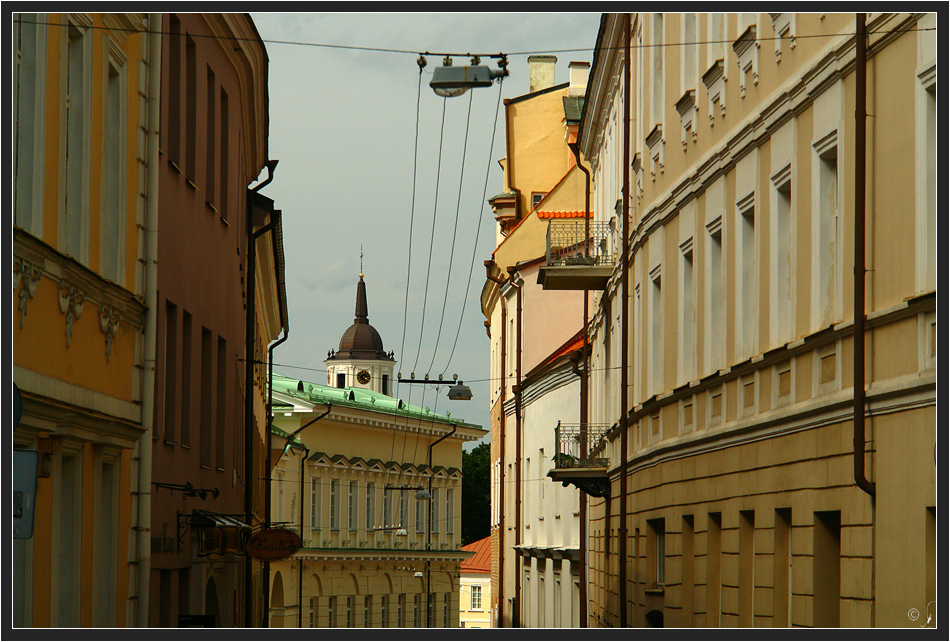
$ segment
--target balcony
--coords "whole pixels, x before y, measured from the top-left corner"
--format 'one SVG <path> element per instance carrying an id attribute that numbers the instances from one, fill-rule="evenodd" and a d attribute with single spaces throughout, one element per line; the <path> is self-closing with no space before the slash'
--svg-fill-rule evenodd
<path id="1" fill-rule="evenodd" d="M 570 219 L 551 219 L 548 223 L 546 242 L 546 264 L 539 271 L 538 282 L 547 290 L 603 290 L 614 270 L 617 258 L 611 247 L 611 229 L 609 223 Z"/>
<path id="2" fill-rule="evenodd" d="M 580 424 L 566 424 L 559 422 L 556 428 L 554 466 L 547 474 L 552 480 L 561 482 L 564 487 L 570 484 L 590 495 L 597 497 L 608 497 L 610 493 L 610 485 L 608 476 L 607 437 L 610 427 L 606 425 Z"/>

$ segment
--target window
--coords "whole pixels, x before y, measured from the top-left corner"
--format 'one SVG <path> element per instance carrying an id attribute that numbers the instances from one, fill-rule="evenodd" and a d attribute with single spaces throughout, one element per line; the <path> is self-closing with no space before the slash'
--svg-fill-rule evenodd
<path id="1" fill-rule="evenodd" d="M 722 367 L 724 354 L 723 285 L 722 263 L 723 257 L 721 222 L 721 217 L 717 217 L 707 225 L 706 272 L 708 279 L 706 286 L 706 301 L 705 338 L 706 368 L 707 372 L 716 370 Z"/>
<path id="2" fill-rule="evenodd" d="M 658 394 L 663 391 L 663 357 L 664 353 L 663 342 L 664 333 L 663 328 L 663 304 L 661 282 L 661 267 L 657 266 L 650 272 L 650 279 L 652 286 L 650 290 L 650 322 L 651 332 L 649 348 L 650 352 L 650 382 L 649 393 Z"/>
<path id="3" fill-rule="evenodd" d="M 692 378 L 694 369 L 695 335 L 695 297 L 693 281 L 693 259 L 692 236 L 680 244 L 680 304 L 678 324 L 678 332 L 680 336 L 680 348 L 678 352 L 679 364 L 679 380 L 681 384 L 687 382 Z"/>
<path id="4" fill-rule="evenodd" d="M 813 545 L 814 556 L 812 573 L 814 590 L 813 605 L 813 623 L 815 627 L 838 627 L 840 623 L 840 601 L 841 594 L 840 583 L 841 547 L 841 516 L 839 511 L 827 511 L 814 514 Z"/>
<path id="5" fill-rule="evenodd" d="M 368 595 L 364 597 L 364 627 L 372 627 L 372 596 Z"/>
<path id="6" fill-rule="evenodd" d="M 482 585 L 471 585 L 471 610 L 476 611 L 482 611 Z"/>
<path id="7" fill-rule="evenodd" d="M 90 67 L 91 49 L 91 38 L 87 36 L 87 29 L 92 26 L 91 20 L 84 16 L 70 15 L 66 35 L 66 63 L 63 102 L 65 129 L 63 140 L 63 151 L 65 163 L 65 187 L 62 204 L 63 222 L 61 236 L 64 252 L 85 265 L 89 257 L 88 241 L 89 237 L 88 174 L 90 149 L 89 130 L 91 112 L 89 103 L 87 71 Z"/>
<path id="8" fill-rule="evenodd" d="M 736 282 L 736 344 L 737 360 L 741 361 L 751 357 L 754 349 L 757 311 L 756 300 L 757 265 L 756 258 L 756 241 L 754 192 L 737 202 L 736 208 L 737 251 Z"/>
<path id="9" fill-rule="evenodd" d="M 380 627 L 388 627 L 388 611 L 389 595 L 381 595 L 381 612 Z"/>
<path id="10" fill-rule="evenodd" d="M 368 531 L 375 528 L 375 514 L 376 492 L 376 486 L 375 482 L 369 482 L 366 487 L 365 508 L 364 519 L 365 529 Z"/>
<path id="11" fill-rule="evenodd" d="M 430 508 L 431 512 L 430 521 L 430 527 L 431 533 L 439 533 L 439 515 L 440 495 L 439 488 L 434 488 L 431 492 Z"/>
<path id="12" fill-rule="evenodd" d="M 310 487 L 310 523 L 311 529 L 319 531 L 321 524 L 321 508 L 320 497 L 321 483 L 317 477 L 312 477 Z M 315 536 L 312 532 L 311 537 Z M 316 534 L 319 538 L 319 533 Z"/>
<path id="13" fill-rule="evenodd" d="M 182 314 L 182 359 L 181 370 L 178 374 L 181 387 L 181 421 L 179 442 L 183 445 L 190 446 L 191 420 L 192 374 L 192 315 L 183 309 Z M 210 462 L 201 461 L 201 465 L 209 466 Z"/>
<path id="14" fill-rule="evenodd" d="M 220 146 L 219 154 L 220 162 L 220 173 L 218 178 L 220 194 L 219 201 L 219 213 L 222 220 L 226 222 L 229 218 L 230 152 L 229 105 L 227 92 L 222 88 L 220 94 L 220 132 L 219 136 Z"/>
<path id="15" fill-rule="evenodd" d="M 665 573 L 665 518 L 658 519 L 648 520 L 650 537 L 647 544 L 652 554 L 653 559 L 652 566 L 652 586 L 661 586 L 666 582 Z"/>
<path id="16" fill-rule="evenodd" d="M 195 187 L 197 163 L 197 134 L 196 130 L 197 108 L 197 59 L 196 42 L 189 36 L 185 36 L 185 79 L 186 83 L 185 92 L 185 101 L 186 105 L 185 116 L 185 153 L 184 172 L 191 185 Z"/>
<path id="17" fill-rule="evenodd" d="M 332 596 L 328 597 L 327 610 L 327 627 L 331 628 L 336 626 L 336 598 Z"/>
<path id="18" fill-rule="evenodd" d="M 446 527 L 445 532 L 448 534 L 454 534 L 454 489 L 447 489 L 446 494 Z"/>
<path id="19" fill-rule="evenodd" d="M 212 405 L 214 400 L 212 394 L 205 393 L 200 396 L 200 428 L 198 432 L 199 444 L 199 460 L 202 465 L 210 466 L 213 449 L 214 431 Z M 208 328 L 203 327 L 201 331 L 201 376 L 202 388 L 206 387 L 209 391 L 214 389 L 213 382 L 214 371 L 213 336 Z"/>
<path id="20" fill-rule="evenodd" d="M 791 549 L 791 509 L 787 508 L 775 509 L 773 573 L 773 627 L 791 627 L 792 582 L 791 566 L 792 562 Z"/>
<path id="21" fill-rule="evenodd" d="M 665 103 L 664 84 L 664 16 L 660 13 L 653 13 L 653 41 L 652 54 L 653 88 L 651 93 L 652 97 L 652 124 L 656 125 L 664 123 L 663 112 Z"/>
<path id="22" fill-rule="evenodd" d="M 351 596 L 347 596 L 346 599 L 345 624 L 346 628 L 353 628 L 353 614 L 354 598 Z"/>
<path id="23" fill-rule="evenodd" d="M 309 628 L 315 628 L 316 608 L 316 598 L 311 597 L 309 600 L 309 618 L 308 622 Z"/>
<path id="24" fill-rule="evenodd" d="M 177 389 L 178 379 L 178 323 L 177 306 L 166 300 L 165 322 L 164 407 L 163 437 L 166 442 L 174 442 L 176 429 L 176 415 L 178 407 Z"/>
<path id="25" fill-rule="evenodd" d="M 545 192 L 532 192 L 531 199 L 531 205 L 532 209 L 536 208 L 540 202 L 548 194 Z"/>
<path id="26" fill-rule="evenodd" d="M 754 510 L 748 510 L 740 511 L 739 524 L 739 585 L 738 589 L 739 611 L 739 627 L 752 627 L 753 611 L 755 596 L 754 585 L 755 565 L 754 544 Z"/>
<path id="27" fill-rule="evenodd" d="M 330 526 L 331 530 L 339 530 L 340 526 L 340 493 L 339 489 L 340 483 L 337 479 L 330 480 Z"/>
<path id="28" fill-rule="evenodd" d="M 357 506 L 357 495 L 358 489 L 356 481 L 350 481 L 348 485 L 348 527 L 350 531 L 357 531 L 357 526 L 358 511 Z"/>
<path id="29" fill-rule="evenodd" d="M 397 599 L 397 627 L 402 628 L 405 626 L 405 594 L 400 594 Z"/>
<path id="30" fill-rule="evenodd" d="M 207 105 L 206 112 L 205 185 L 206 203 L 214 209 L 217 195 L 216 182 L 216 165 L 218 148 L 216 138 L 218 134 L 218 126 L 216 114 L 217 90 L 216 80 L 214 72 L 209 65 L 206 72 L 206 95 Z"/>
<path id="31" fill-rule="evenodd" d="M 121 285 L 125 283 L 125 211 L 124 202 L 126 182 L 126 165 L 125 161 L 127 112 L 126 103 L 126 89 L 125 56 L 110 37 L 109 42 L 109 57 L 104 89 L 103 113 L 102 203 L 100 219 L 100 273 L 105 277 Z"/>
<path id="32" fill-rule="evenodd" d="M 791 340 L 793 327 L 792 309 L 794 272 L 793 267 L 792 236 L 793 232 L 792 219 L 792 200 L 791 165 L 787 164 L 772 176 L 772 203 L 773 215 L 772 246 L 770 262 L 772 301 L 771 320 L 771 342 L 773 346 L 781 345 Z"/>
<path id="33" fill-rule="evenodd" d="M 216 464 L 217 470 L 222 471 L 226 468 L 225 453 L 226 435 L 231 433 L 226 426 L 230 397 L 228 393 L 230 389 L 228 381 L 228 363 L 227 340 L 219 335 L 217 343 L 217 416 L 215 424 Z"/>
<path id="34" fill-rule="evenodd" d="M 14 216 L 17 225 L 37 237 L 42 237 L 42 172 L 44 116 L 43 110 L 37 108 L 45 102 L 45 65 L 46 26 L 39 24 L 40 14 L 19 14 L 19 20 L 15 23 L 16 35 L 16 52 L 14 89 L 15 93 L 14 128 Z"/>
<path id="35" fill-rule="evenodd" d="M 837 139 L 837 131 L 834 130 L 814 143 L 814 183 L 816 190 L 814 194 L 813 245 L 814 256 L 812 284 L 814 309 L 813 322 L 816 328 L 826 327 L 836 320 L 836 294 L 839 287 L 836 260 L 839 249 L 837 245 L 839 199 Z"/>

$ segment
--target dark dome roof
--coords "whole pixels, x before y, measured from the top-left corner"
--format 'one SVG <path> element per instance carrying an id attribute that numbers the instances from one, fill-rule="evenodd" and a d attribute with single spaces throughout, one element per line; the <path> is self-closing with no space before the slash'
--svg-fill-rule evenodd
<path id="1" fill-rule="evenodd" d="M 332 359 L 359 359 L 392 361 L 393 359 L 384 349 L 382 340 L 378 332 L 368 321 L 368 310 L 365 284 L 361 273 L 357 288 L 356 315 L 353 324 L 344 333 L 340 341 L 338 351 L 329 357 Z"/>

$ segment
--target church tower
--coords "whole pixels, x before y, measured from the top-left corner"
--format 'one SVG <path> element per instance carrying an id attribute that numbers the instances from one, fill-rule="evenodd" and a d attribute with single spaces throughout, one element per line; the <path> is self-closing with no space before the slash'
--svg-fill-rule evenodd
<path id="1" fill-rule="evenodd" d="M 361 272 L 357 286 L 356 308 L 354 323 L 343 333 L 337 352 L 331 350 L 325 362 L 328 375 L 328 385 L 340 388 L 349 387 L 363 388 L 388 395 L 392 395 L 392 383 L 395 360 L 392 352 L 387 353 L 384 349 L 382 340 L 376 329 L 369 324 L 366 288 Z"/>

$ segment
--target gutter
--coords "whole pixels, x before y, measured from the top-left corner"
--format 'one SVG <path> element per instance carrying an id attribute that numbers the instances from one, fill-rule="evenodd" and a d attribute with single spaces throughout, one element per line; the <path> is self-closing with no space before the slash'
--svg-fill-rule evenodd
<path id="1" fill-rule="evenodd" d="M 505 366 L 507 359 L 507 302 L 504 296 L 500 294 L 499 301 L 501 305 L 500 370 L 500 378 L 501 384 L 499 396 L 499 459 L 499 522 L 498 534 L 499 546 L 498 569 L 498 593 L 494 601 L 499 605 L 496 624 L 497 628 L 504 628 L 504 569 L 505 549 L 504 545 L 505 523 L 504 513 L 505 491 L 505 435 L 506 421 L 504 407 L 506 387 Z M 487 278 L 500 286 L 504 285 L 506 280 L 492 276 L 492 268 L 495 262 L 487 259 L 484 263 Z"/>
<path id="2" fill-rule="evenodd" d="M 865 449 L 866 445 L 865 426 L 865 288 L 866 269 L 865 258 L 866 214 L 865 210 L 866 188 L 866 156 L 867 44 L 866 17 L 865 13 L 856 13 L 856 106 L 855 110 L 856 130 L 855 153 L 855 213 L 854 252 L 855 256 L 854 275 L 854 380 L 853 424 L 854 479 L 857 486 L 873 498 L 875 494 L 875 483 L 867 480 L 865 468 Z"/>
<path id="3" fill-rule="evenodd" d="M 627 627 L 627 575 L 626 571 L 627 549 L 627 470 L 628 380 L 629 360 L 628 353 L 629 339 L 628 335 L 630 290 L 629 285 L 629 242 L 630 165 L 631 71 L 631 19 L 629 13 L 625 13 L 622 22 L 624 34 L 624 54 L 623 77 L 624 113 L 623 130 L 624 134 L 623 157 L 622 252 L 623 292 L 621 326 L 621 380 L 620 403 L 621 407 L 620 426 L 621 439 L 620 454 L 621 461 L 620 484 L 619 564 L 620 626 Z"/>
<path id="4" fill-rule="evenodd" d="M 522 287 L 515 282 L 514 278 L 517 268 L 512 266 L 508 268 L 509 275 L 508 284 L 517 290 L 516 302 L 516 357 L 515 362 L 516 382 L 512 389 L 515 397 L 515 469 L 516 473 L 515 484 L 515 547 L 521 544 L 522 491 L 521 486 L 522 478 L 521 463 L 522 459 L 521 406 L 522 391 L 521 368 L 522 344 Z M 516 628 L 521 627 L 521 584 L 522 574 L 516 570 L 515 577 L 515 592 L 512 616 L 512 626 Z"/>
<path id="5" fill-rule="evenodd" d="M 254 231 L 252 202 L 255 194 L 272 181 L 277 161 L 271 160 L 266 163 L 268 177 L 253 189 L 248 189 L 246 195 L 246 220 L 248 244 L 247 250 L 246 289 L 245 341 L 245 436 L 245 516 L 247 525 L 253 527 L 253 441 L 253 428 L 254 422 L 253 403 L 256 333 L 256 239 L 274 226 L 273 221 L 257 232 Z M 252 618 L 253 603 L 251 594 L 252 582 L 252 557 L 245 556 L 245 593 L 244 597 L 245 619 L 245 627 L 253 627 Z M 266 609 L 267 587 L 264 587 L 264 596 Z"/>

